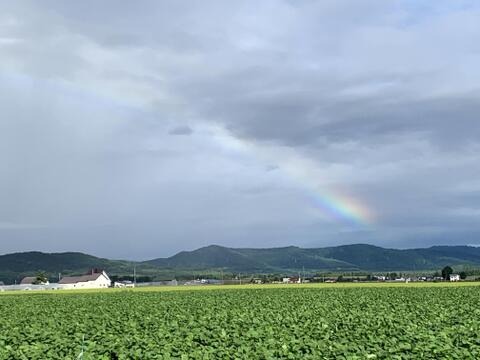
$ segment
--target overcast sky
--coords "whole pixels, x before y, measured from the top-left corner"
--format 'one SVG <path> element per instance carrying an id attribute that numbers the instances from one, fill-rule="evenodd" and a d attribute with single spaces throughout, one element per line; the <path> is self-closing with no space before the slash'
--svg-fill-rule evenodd
<path id="1" fill-rule="evenodd" d="M 210 244 L 240 247 L 267 247 L 291 245 L 317 247 L 360 242 L 399 248 L 421 247 L 436 244 L 480 244 L 480 9 L 478 1 L 176 1 L 119 2 L 115 1 L 4 1 L 0 3 L 0 253 L 29 250 L 78 251 L 113 258 L 145 259 L 164 256 Z"/>

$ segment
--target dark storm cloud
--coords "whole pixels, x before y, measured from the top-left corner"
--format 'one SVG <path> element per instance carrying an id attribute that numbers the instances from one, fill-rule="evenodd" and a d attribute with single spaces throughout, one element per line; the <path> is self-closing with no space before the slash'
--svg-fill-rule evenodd
<path id="1" fill-rule="evenodd" d="M 0 23 L 0 232 L 4 252 L 19 250 L 79 250 L 107 256 L 146 258 L 214 243 L 239 246 L 332 245 L 339 243 L 366 242 L 398 247 L 479 241 L 480 143 L 480 73 L 477 66 L 480 60 L 480 14 L 477 3 L 440 1 L 421 5 L 416 2 L 368 0 L 357 2 L 346 1 L 178 2 L 145 1 L 141 5 L 113 2 L 13 2 L 2 4 Z M 332 217 L 313 200 L 328 193 L 353 199 L 376 215 L 367 228 L 351 226 L 345 219 Z"/>
<path id="2" fill-rule="evenodd" d="M 338 84 L 328 77 L 315 79 L 315 71 L 309 79 L 303 74 L 299 74 L 301 79 L 285 78 L 280 82 L 288 87 L 283 90 L 280 84 L 269 85 L 269 74 L 261 74 L 255 69 L 249 74 L 233 74 L 228 78 L 210 79 L 205 83 L 197 84 L 198 92 L 192 92 L 192 83 L 189 90 L 182 89 L 183 93 L 190 91 L 190 96 L 201 100 L 193 103 L 199 105 L 206 117 L 223 122 L 230 130 L 240 136 L 262 140 L 269 140 L 293 146 L 300 146 L 350 141 L 374 142 L 400 134 L 421 134 L 440 146 L 459 146 L 478 141 L 480 133 L 480 124 L 477 120 L 477 115 L 480 109 L 480 88 L 465 92 L 460 89 L 458 93 L 446 94 L 425 93 L 419 95 L 408 93 L 409 83 L 398 85 L 400 89 L 393 91 L 388 89 L 372 94 L 345 94 L 344 89 L 349 90 L 349 84 Z M 302 89 L 295 86 L 296 80 L 304 84 Z M 201 101 L 202 97 L 208 99 L 217 99 L 217 102 Z M 279 68 L 281 78 L 285 71 Z M 252 83 L 246 83 L 252 79 L 257 79 Z"/>

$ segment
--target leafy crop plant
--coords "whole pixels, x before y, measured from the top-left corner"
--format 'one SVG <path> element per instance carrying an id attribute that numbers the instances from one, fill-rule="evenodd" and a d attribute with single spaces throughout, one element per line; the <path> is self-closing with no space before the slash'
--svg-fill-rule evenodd
<path id="1" fill-rule="evenodd" d="M 116 291 L 81 293 L 10 295 L 0 295 L 0 359 L 77 359 L 80 353 L 84 359 L 251 359 L 480 359 L 480 286 L 462 287 L 354 287 L 310 288 L 285 286 L 285 288 L 218 289 L 209 291 Z"/>

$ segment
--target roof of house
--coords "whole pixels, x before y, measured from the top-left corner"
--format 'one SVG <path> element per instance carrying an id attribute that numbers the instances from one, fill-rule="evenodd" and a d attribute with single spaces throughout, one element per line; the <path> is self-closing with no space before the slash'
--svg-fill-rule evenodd
<path id="1" fill-rule="evenodd" d="M 21 280 L 20 284 L 25 285 L 29 285 L 33 284 L 36 279 L 36 277 L 25 277 Z"/>
<path id="2" fill-rule="evenodd" d="M 92 274 L 77 276 L 63 277 L 59 282 L 59 284 L 71 284 L 81 282 L 96 281 L 101 275 L 102 277 L 103 273 L 95 273 L 93 274 Z"/>

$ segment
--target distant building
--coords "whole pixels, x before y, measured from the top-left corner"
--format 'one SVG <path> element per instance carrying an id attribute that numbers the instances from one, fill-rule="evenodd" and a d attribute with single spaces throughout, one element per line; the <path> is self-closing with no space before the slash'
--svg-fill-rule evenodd
<path id="1" fill-rule="evenodd" d="M 103 288 L 107 288 L 111 286 L 111 281 L 106 272 L 101 270 L 93 269 L 89 274 L 78 276 L 63 277 L 59 282 L 59 285 L 62 285 L 62 289 L 88 289 Z"/>
<path id="2" fill-rule="evenodd" d="M 33 283 L 36 279 L 36 277 L 25 277 L 21 280 L 20 284 L 23 285 L 29 285 L 33 284 Z"/>
<path id="3" fill-rule="evenodd" d="M 135 285 L 132 281 L 126 280 L 124 281 L 118 281 L 114 283 L 114 287 L 117 288 L 134 288 L 135 286 Z"/>
<path id="4" fill-rule="evenodd" d="M 20 285 L 34 285 L 32 284 L 41 285 L 47 285 L 49 284 L 48 279 L 46 282 L 42 282 L 36 283 L 37 277 L 25 277 L 21 280 Z"/>
<path id="5" fill-rule="evenodd" d="M 454 281 L 460 281 L 460 275 L 458 274 L 451 274 L 450 277 L 450 281 L 456 282 Z"/>

